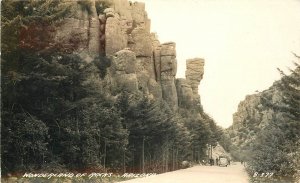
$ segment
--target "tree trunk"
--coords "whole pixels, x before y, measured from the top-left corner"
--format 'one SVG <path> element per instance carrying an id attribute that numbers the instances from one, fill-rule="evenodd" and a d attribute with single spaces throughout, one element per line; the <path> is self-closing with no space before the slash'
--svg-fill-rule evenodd
<path id="1" fill-rule="evenodd" d="M 127 172 L 126 171 L 125 158 L 125 150 L 124 148 L 123 155 L 123 173 Z"/>
<path id="2" fill-rule="evenodd" d="M 175 154 L 174 147 L 173 145 L 172 152 L 172 169 L 174 172 L 175 168 Z"/>
<path id="3" fill-rule="evenodd" d="M 144 145 L 145 141 L 145 137 L 143 135 L 142 149 L 142 173 L 145 173 L 145 169 L 144 158 L 144 147 L 145 143 Z"/>
<path id="4" fill-rule="evenodd" d="M 166 153 L 166 167 L 165 165 L 166 169 L 165 171 L 167 172 L 168 170 L 168 166 L 169 156 L 168 158 L 169 154 L 169 150 L 167 146 Z"/>
<path id="5" fill-rule="evenodd" d="M 107 143 L 105 138 L 104 154 L 104 166 L 103 164 L 104 168 L 104 169 L 106 173 L 106 155 L 107 147 L 106 149 L 107 145 L 106 143 Z"/>

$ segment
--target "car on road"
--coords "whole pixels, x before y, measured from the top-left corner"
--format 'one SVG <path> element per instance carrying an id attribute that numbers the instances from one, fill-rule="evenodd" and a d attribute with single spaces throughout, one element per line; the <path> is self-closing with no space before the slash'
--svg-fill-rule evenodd
<path id="1" fill-rule="evenodd" d="M 227 157 L 221 157 L 220 155 L 219 160 L 219 166 L 223 166 L 227 167 L 229 165 L 229 161 L 228 161 Z"/>

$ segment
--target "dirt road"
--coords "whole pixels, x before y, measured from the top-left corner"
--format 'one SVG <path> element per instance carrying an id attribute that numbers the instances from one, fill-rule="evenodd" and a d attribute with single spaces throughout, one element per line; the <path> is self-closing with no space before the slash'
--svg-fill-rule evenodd
<path id="1" fill-rule="evenodd" d="M 139 178 L 121 182 L 122 183 L 248 183 L 248 177 L 245 171 L 243 166 L 239 164 L 231 165 L 227 167 L 209 166 L 196 166 L 191 168 L 179 170 L 162 174 L 152 176 L 143 178 Z"/>

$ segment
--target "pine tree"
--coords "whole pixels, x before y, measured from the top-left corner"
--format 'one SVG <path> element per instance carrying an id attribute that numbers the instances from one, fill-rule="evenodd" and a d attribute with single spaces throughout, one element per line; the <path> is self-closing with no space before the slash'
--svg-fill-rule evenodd
<path id="1" fill-rule="evenodd" d="M 262 101 L 265 106 L 272 109 L 275 113 L 269 121 L 268 125 L 264 127 L 264 129 L 259 132 L 250 149 L 250 154 L 252 154 L 249 163 L 251 171 L 256 171 L 260 172 L 267 171 L 273 172 L 279 177 L 293 177 L 297 172 L 298 166 L 293 162 L 297 161 L 297 155 L 299 152 L 299 146 L 298 142 L 300 137 L 300 68 L 297 62 L 295 64 L 296 68 L 292 70 L 290 75 L 286 75 L 283 71 L 279 70 L 282 75 L 282 79 L 274 83 L 273 88 L 279 91 L 280 100 L 273 102 L 266 101 L 268 96 L 263 95 Z M 298 59 L 300 58 L 296 55 L 295 55 Z"/>

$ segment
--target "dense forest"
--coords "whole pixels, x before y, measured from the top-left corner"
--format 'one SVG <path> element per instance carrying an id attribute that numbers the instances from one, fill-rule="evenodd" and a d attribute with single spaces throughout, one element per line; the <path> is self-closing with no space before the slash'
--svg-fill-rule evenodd
<path id="1" fill-rule="evenodd" d="M 105 77 L 106 69 L 110 63 L 110 58 L 100 55 L 89 63 L 71 51 L 74 48 L 60 47 L 60 43 L 54 42 L 50 33 L 67 17 L 71 17 L 73 12 L 67 1 L 51 0 L 43 0 L 41 1 L 1 1 L 1 16 L 1 115 L 1 165 L 2 175 L 13 173 L 29 171 L 42 171 L 56 172 L 77 170 L 81 171 L 91 169 L 120 172 L 163 172 L 180 168 L 181 162 L 185 160 L 196 162 L 207 158 L 206 152 L 207 144 L 216 145 L 223 135 L 222 129 L 216 125 L 213 119 L 203 112 L 202 106 L 196 106 L 194 111 L 187 112 L 183 110 L 173 111 L 164 101 L 146 97 L 141 92 L 131 93 L 124 91 L 111 93 L 101 85 L 101 79 Z M 88 3 L 78 1 L 83 8 L 88 8 Z M 103 11 L 103 6 L 98 6 L 98 11 Z M 79 41 L 74 38 L 74 42 Z"/>

